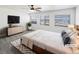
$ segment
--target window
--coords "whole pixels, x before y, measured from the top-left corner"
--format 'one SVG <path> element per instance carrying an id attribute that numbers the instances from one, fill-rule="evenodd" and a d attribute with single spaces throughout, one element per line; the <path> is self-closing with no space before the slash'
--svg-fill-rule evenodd
<path id="1" fill-rule="evenodd" d="M 68 26 L 66 25 L 70 24 L 70 15 L 56 15 L 55 18 L 55 25 L 58 26 Z"/>
<path id="2" fill-rule="evenodd" d="M 40 24 L 43 25 L 49 25 L 49 16 L 47 15 L 42 15 L 40 20 Z"/>
<path id="3" fill-rule="evenodd" d="M 40 18 L 40 15 L 38 14 L 31 14 L 30 17 L 32 24 L 37 24 L 37 22 Z"/>

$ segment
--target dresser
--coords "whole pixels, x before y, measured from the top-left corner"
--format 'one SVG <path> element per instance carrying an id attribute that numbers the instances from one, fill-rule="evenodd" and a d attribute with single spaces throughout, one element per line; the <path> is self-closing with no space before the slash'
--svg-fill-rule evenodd
<path id="1" fill-rule="evenodd" d="M 16 34 L 21 32 L 26 31 L 26 28 L 21 26 L 17 26 L 13 27 L 10 28 L 9 26 L 7 29 L 7 34 L 8 36 Z"/>

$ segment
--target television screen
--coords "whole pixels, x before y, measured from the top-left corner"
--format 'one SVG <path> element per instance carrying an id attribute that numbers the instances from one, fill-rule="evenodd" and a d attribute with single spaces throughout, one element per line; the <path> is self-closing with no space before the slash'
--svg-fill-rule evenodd
<path id="1" fill-rule="evenodd" d="M 8 15 L 8 24 L 19 23 L 20 21 L 19 22 L 20 17 L 18 16 L 14 16 Z"/>

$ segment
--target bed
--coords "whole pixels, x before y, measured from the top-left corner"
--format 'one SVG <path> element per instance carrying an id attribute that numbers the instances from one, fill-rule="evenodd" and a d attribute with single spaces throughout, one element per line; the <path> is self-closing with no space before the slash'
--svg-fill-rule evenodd
<path id="1" fill-rule="evenodd" d="M 53 32 L 41 30 L 36 30 L 38 31 L 34 31 L 30 33 L 23 35 L 21 39 L 22 39 L 22 44 L 23 44 L 32 50 L 38 53 L 49 53 L 47 52 L 51 53 L 64 54 L 68 53 L 68 54 L 72 53 L 72 51 L 69 47 L 65 47 L 63 43 L 62 38 L 60 33 Z"/>

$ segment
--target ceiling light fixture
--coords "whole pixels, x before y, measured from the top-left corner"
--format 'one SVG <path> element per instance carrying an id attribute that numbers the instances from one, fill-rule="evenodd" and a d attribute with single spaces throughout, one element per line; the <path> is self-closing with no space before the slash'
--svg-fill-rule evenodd
<path id="1" fill-rule="evenodd" d="M 28 10 L 31 12 L 37 12 L 34 10 Z"/>

